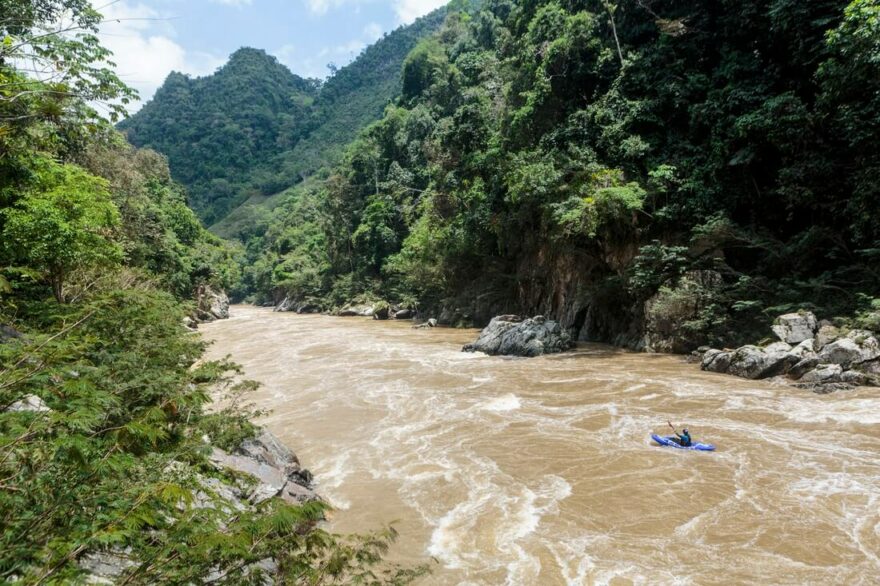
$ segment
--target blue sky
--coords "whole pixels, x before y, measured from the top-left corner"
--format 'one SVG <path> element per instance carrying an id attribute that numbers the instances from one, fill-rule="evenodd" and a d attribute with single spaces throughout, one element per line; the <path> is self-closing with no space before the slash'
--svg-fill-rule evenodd
<path id="1" fill-rule="evenodd" d="M 113 51 L 118 73 L 130 85 L 139 90 L 143 102 L 148 100 L 172 70 L 198 76 L 209 74 L 225 62 L 229 54 L 244 45 L 264 49 L 296 73 L 306 77 L 326 77 L 328 62 L 341 66 L 347 64 L 366 46 L 390 31 L 444 4 L 444 0 L 92 0 L 93 6 L 106 16 L 101 31 L 102 42 Z"/>

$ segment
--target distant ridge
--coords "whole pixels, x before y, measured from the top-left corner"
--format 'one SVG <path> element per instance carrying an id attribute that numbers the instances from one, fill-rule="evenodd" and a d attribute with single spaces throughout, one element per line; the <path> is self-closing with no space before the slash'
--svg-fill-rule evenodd
<path id="1" fill-rule="evenodd" d="M 171 73 L 151 101 L 119 126 L 135 146 L 152 148 L 168 156 L 173 177 L 188 187 L 190 204 L 207 226 L 216 225 L 223 236 L 236 236 L 222 222 L 232 211 L 246 202 L 253 204 L 237 217 L 239 224 L 255 204 L 259 205 L 326 166 L 332 165 L 361 129 L 381 117 L 385 107 L 400 93 L 400 71 L 405 57 L 420 40 L 440 28 L 447 11 L 443 7 L 409 25 L 398 28 L 364 50 L 352 63 L 342 68 L 325 83 L 300 78 L 261 49 L 243 48 L 233 53 L 228 63 L 209 76 L 195 79 L 176 72 Z"/>

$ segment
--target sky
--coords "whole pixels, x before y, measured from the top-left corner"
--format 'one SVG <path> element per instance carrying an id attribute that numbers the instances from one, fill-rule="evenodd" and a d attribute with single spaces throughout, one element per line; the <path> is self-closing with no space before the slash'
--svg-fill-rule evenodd
<path id="1" fill-rule="evenodd" d="M 150 98 L 172 70 L 195 76 L 211 74 L 224 63 L 232 52 L 243 46 L 263 49 L 275 56 L 295 73 L 304 77 L 327 77 L 329 62 L 341 67 L 355 58 L 363 48 L 400 26 L 406 24 L 444 4 L 446 0 L 93 0 L 92 5 L 105 16 L 100 35 L 103 45 L 113 51 L 118 73 L 122 80 L 139 91 L 141 102 L 129 108 L 134 111 Z"/>

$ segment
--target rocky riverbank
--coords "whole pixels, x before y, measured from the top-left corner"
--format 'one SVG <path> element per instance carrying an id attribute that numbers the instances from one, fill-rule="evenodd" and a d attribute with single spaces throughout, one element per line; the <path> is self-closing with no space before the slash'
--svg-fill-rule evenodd
<path id="1" fill-rule="evenodd" d="M 196 484 L 195 500 L 187 506 L 195 509 L 213 509 L 231 517 L 247 512 L 253 512 L 266 500 L 277 497 L 291 504 L 303 504 L 321 500 L 312 487 L 312 474 L 302 467 L 296 456 L 271 432 L 262 428 L 255 437 L 246 440 L 231 453 L 212 446 L 208 461 L 210 470 L 199 472 L 182 463 L 175 463 L 167 470 L 169 477 Z M 125 571 L 141 562 L 132 557 L 130 550 L 112 549 L 88 553 L 80 559 L 80 566 L 89 573 L 88 584 L 115 584 Z M 277 566 L 275 559 L 267 558 L 254 565 L 254 570 L 260 569 L 261 584 L 273 584 L 271 577 Z M 219 571 L 207 580 L 222 581 L 223 577 Z M 206 444 L 210 445 L 210 439 L 205 437 Z"/>
<path id="2" fill-rule="evenodd" d="M 880 386 L 880 345 L 876 333 L 866 330 L 840 328 L 827 321 L 818 321 L 814 314 L 806 311 L 779 316 L 772 328 L 776 341 L 762 345 L 748 345 L 735 349 L 720 349 L 702 348 L 697 351 L 703 370 L 753 379 L 783 377 L 796 386 L 823 393 L 865 385 Z"/>

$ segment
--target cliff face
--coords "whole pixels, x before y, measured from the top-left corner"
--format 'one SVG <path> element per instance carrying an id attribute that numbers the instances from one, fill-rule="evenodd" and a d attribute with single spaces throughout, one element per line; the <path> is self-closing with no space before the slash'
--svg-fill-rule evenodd
<path id="1" fill-rule="evenodd" d="M 608 343 L 634 349 L 644 349 L 644 309 L 629 293 L 624 286 L 623 274 L 639 249 L 636 241 L 588 249 L 556 248 L 549 243 L 535 241 L 509 271 L 507 279 L 490 277 L 473 281 L 457 296 L 427 310 L 440 316 L 440 322 L 449 325 L 469 325 L 483 327 L 495 316 L 504 314 L 543 315 L 553 318 L 578 341 Z"/>

